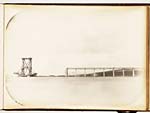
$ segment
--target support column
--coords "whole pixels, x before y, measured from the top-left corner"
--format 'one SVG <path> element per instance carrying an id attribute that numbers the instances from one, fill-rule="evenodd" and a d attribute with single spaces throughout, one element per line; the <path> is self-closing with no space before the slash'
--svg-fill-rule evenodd
<path id="1" fill-rule="evenodd" d="M 66 77 L 68 77 L 68 68 L 66 68 Z"/>
<path id="2" fill-rule="evenodd" d="M 105 76 L 105 68 L 103 68 L 103 76 Z"/>
<path id="3" fill-rule="evenodd" d="M 33 74 L 32 73 L 32 58 L 29 58 L 29 75 Z"/>
<path id="4" fill-rule="evenodd" d="M 77 68 L 75 68 L 75 76 L 77 76 Z"/>
<path id="5" fill-rule="evenodd" d="M 122 69 L 123 75 L 124 76 L 125 76 L 124 69 Z"/>
<path id="6" fill-rule="evenodd" d="M 94 78 L 96 76 L 95 71 L 95 67 L 94 70 Z"/>
<path id="7" fill-rule="evenodd" d="M 135 71 L 133 67 L 132 69 L 132 75 L 134 78 L 135 75 Z"/>
<path id="8" fill-rule="evenodd" d="M 86 68 L 84 68 L 84 75 L 86 78 Z"/>
<path id="9" fill-rule="evenodd" d="M 21 72 L 21 76 L 25 76 L 24 70 L 25 66 L 24 68 L 25 62 L 25 58 L 22 58 L 22 65 Z"/>
<path id="10" fill-rule="evenodd" d="M 115 69 L 113 67 L 113 78 L 115 75 Z"/>

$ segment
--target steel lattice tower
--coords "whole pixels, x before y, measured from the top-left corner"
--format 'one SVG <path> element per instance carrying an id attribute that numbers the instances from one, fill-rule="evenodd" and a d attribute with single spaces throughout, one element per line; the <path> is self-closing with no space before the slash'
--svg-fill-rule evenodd
<path id="1" fill-rule="evenodd" d="M 32 58 L 22 58 L 22 62 L 21 75 L 24 76 L 30 76 L 32 73 Z"/>

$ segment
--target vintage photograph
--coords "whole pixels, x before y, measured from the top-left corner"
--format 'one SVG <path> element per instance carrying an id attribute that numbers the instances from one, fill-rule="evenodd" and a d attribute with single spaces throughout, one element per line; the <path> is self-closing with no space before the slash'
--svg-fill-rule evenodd
<path id="1" fill-rule="evenodd" d="M 39 109 L 37 108 L 45 109 L 107 109 L 114 110 L 112 109 L 125 110 L 146 110 L 146 55 L 147 7 L 143 6 L 111 6 L 89 5 L 9 5 L 5 5 L 5 26 L 4 49 L 4 109 Z"/>

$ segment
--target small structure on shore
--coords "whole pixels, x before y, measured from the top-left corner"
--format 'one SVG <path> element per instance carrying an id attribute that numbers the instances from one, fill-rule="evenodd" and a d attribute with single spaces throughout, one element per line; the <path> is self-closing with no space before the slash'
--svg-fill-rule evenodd
<path id="1" fill-rule="evenodd" d="M 32 58 L 30 57 L 28 58 L 22 58 L 22 63 L 21 70 L 18 72 L 13 73 L 16 74 L 19 76 L 24 77 L 28 77 L 29 76 L 30 77 L 35 76 L 38 74 L 36 73 L 32 73 Z"/>

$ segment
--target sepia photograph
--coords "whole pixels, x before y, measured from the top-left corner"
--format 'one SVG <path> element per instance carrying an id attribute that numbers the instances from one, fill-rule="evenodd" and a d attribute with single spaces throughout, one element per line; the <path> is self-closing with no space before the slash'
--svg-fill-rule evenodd
<path id="1" fill-rule="evenodd" d="M 144 6 L 116 6 L 94 5 L 15 5 L 7 4 L 3 7 L 5 8 L 4 29 L 4 105 L 4 109 L 74 109 L 105 110 L 103 109 L 112 110 L 143 110 L 147 109 L 147 98 L 146 83 L 147 59 L 146 55 L 147 49 L 147 23 L 148 7 Z"/>

